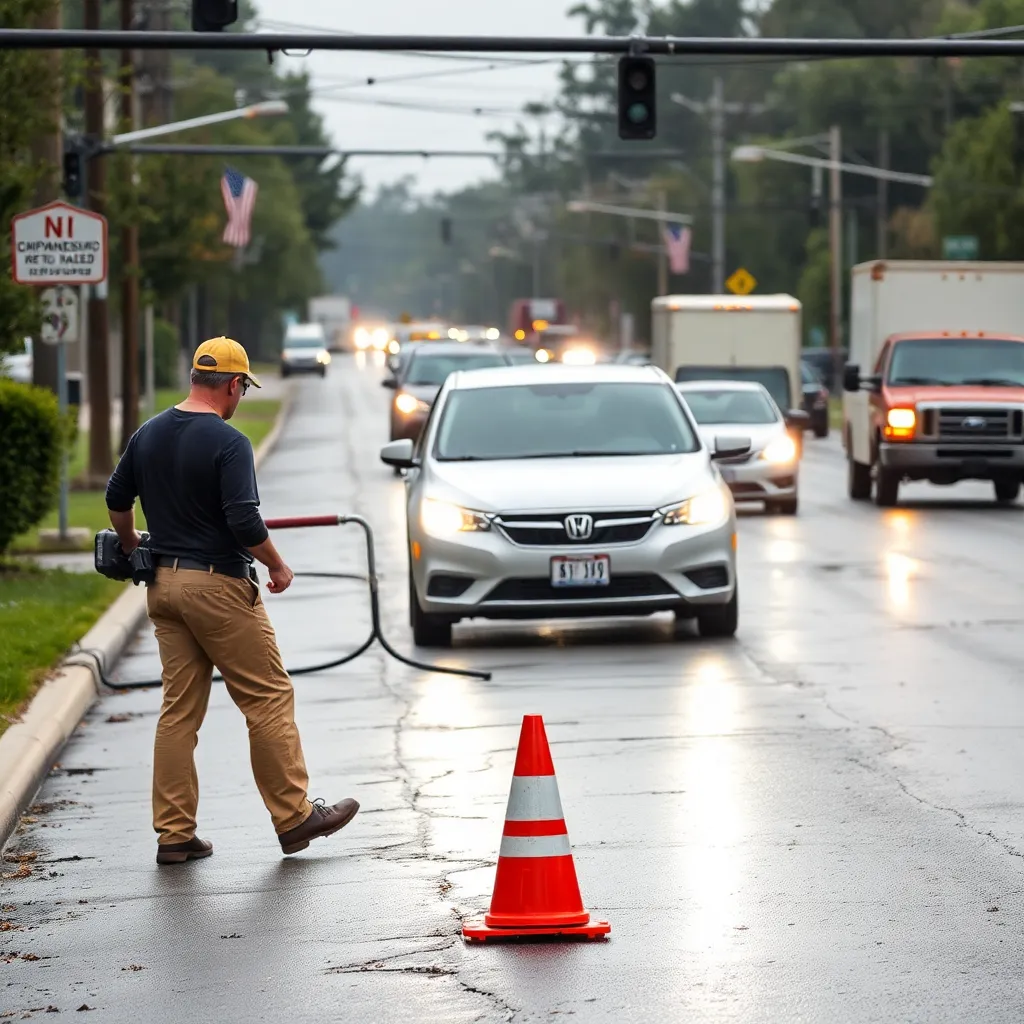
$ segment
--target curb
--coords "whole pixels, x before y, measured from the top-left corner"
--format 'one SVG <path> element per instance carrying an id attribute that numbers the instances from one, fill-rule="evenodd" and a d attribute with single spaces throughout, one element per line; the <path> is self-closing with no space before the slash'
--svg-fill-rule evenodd
<path id="1" fill-rule="evenodd" d="M 0 737 L 0 851 L 7 842 L 68 740 L 99 696 L 100 681 L 95 668 L 76 660 L 74 655 L 61 663 L 52 677 L 43 684 L 20 719 Z M 109 669 L 119 659 L 146 617 L 146 588 L 131 586 L 121 594 L 80 642 L 81 647 L 102 652 L 103 665 Z M 257 469 L 276 445 L 291 409 L 293 390 L 288 388 L 272 429 L 253 456 Z"/>

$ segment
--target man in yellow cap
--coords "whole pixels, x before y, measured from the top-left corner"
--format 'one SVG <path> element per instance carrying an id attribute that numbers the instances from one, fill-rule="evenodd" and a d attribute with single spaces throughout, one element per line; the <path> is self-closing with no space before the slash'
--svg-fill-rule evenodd
<path id="1" fill-rule="evenodd" d="M 196 836 L 198 785 L 193 753 L 207 708 L 214 666 L 220 670 L 230 695 L 247 720 L 254 777 L 286 855 L 306 848 L 312 839 L 335 834 L 351 820 L 360 805 L 350 798 L 333 805 L 307 799 L 308 777 L 294 715 L 294 696 L 261 595 L 252 560 L 257 559 L 269 570 L 268 590 L 275 595 L 287 590 L 294 576 L 275 548 L 261 516 L 252 448 L 246 436 L 227 424 L 250 385 L 260 387 L 241 344 L 224 336 L 203 342 L 193 356 L 190 393 L 183 402 L 148 421 L 132 437 L 109 482 L 105 496 L 111 521 L 127 554 L 142 541 L 135 525 L 134 502 L 138 496 L 147 520 L 157 577 L 147 591 L 148 612 L 154 623 L 163 667 L 163 701 L 155 742 L 153 793 L 154 828 L 158 835 L 157 863 L 172 864 L 210 856 L 213 844 Z"/>

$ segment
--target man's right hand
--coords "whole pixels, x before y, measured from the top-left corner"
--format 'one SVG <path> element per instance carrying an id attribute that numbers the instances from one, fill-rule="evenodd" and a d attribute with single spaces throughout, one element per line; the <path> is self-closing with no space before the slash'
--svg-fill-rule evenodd
<path id="1" fill-rule="evenodd" d="M 269 570 L 270 579 L 267 585 L 268 590 L 272 593 L 277 594 L 284 592 L 291 584 L 294 578 L 294 574 L 290 568 L 282 562 L 279 568 Z"/>

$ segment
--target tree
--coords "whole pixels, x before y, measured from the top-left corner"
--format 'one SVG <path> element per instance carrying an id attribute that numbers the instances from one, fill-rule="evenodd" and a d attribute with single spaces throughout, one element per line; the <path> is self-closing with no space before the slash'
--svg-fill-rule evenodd
<path id="1" fill-rule="evenodd" d="M 0 96 L 4 97 L 4 108 L 0 121 L 0 230 L 3 236 L 0 240 L 0 353 L 22 347 L 24 337 L 37 332 L 42 317 L 35 289 L 14 283 L 11 277 L 10 254 L 10 226 L 12 217 L 30 208 L 38 183 L 56 170 L 34 160 L 31 146 L 40 135 L 53 132 L 56 126 L 47 111 L 51 107 L 48 80 L 48 55 L 42 52 L 0 49 Z M 0 0 L 0 27 L 23 27 L 30 24 L 48 5 L 47 0 Z"/>

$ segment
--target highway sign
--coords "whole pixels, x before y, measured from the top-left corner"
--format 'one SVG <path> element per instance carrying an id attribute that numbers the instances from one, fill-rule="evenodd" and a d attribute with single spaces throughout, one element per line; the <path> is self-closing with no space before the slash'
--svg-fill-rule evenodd
<path id="1" fill-rule="evenodd" d="M 40 337 L 43 342 L 50 344 L 73 343 L 79 340 L 79 294 L 76 288 L 62 285 L 45 289 L 41 296 L 44 309 L 44 314 Z"/>
<path id="2" fill-rule="evenodd" d="M 13 279 L 19 284 L 44 285 L 98 284 L 106 280 L 108 255 L 106 218 L 59 201 L 13 217 L 11 222 Z"/>
<path id="3" fill-rule="evenodd" d="M 753 291 L 757 284 L 756 280 L 746 269 L 741 267 L 734 272 L 725 282 L 726 287 L 734 294 L 744 296 L 749 294 Z"/>

